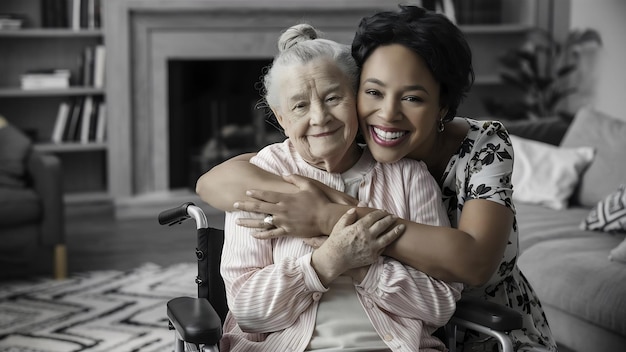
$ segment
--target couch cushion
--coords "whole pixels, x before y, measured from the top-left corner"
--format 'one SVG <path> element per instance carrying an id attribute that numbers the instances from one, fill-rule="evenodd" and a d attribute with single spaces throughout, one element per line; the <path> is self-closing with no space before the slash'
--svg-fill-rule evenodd
<path id="1" fill-rule="evenodd" d="M 31 142 L 25 135 L 12 125 L 8 124 L 4 118 L 0 115 L 0 187 L 23 187 L 25 183 L 25 161 L 31 147 Z"/>
<path id="2" fill-rule="evenodd" d="M 613 261 L 618 261 L 623 263 L 626 264 L 626 238 L 625 240 L 621 242 L 618 246 L 611 250 L 609 254 L 609 259 Z"/>
<path id="3" fill-rule="evenodd" d="M 20 188 L 8 188 L 0 187 L 0 226 L 10 226 L 19 225 L 25 223 L 30 223 L 37 222 L 41 216 L 41 207 L 40 200 L 36 193 L 32 189 Z M 2 231 L 0 231 L 0 241 L 2 241 L 1 237 Z M 15 205 L 19 203 L 19 207 Z"/>
<path id="4" fill-rule="evenodd" d="M 617 189 L 620 184 L 626 182 L 626 118 L 619 119 L 585 107 L 579 111 L 562 141 L 560 146 L 567 147 L 592 146 L 597 150 L 594 160 L 583 175 L 578 189 L 572 199 L 579 204 L 590 207 L 594 206 L 609 194 Z"/>
<path id="5" fill-rule="evenodd" d="M 559 145 L 569 126 L 569 122 L 567 122 L 558 117 L 551 117 L 537 120 L 527 120 L 501 121 L 511 135 L 515 135 L 524 138 L 534 140 L 553 145 Z"/>
<path id="6" fill-rule="evenodd" d="M 535 290 L 542 303 L 550 305 L 577 317 L 622 335 L 626 335 L 626 285 L 626 268 L 623 263 L 608 260 L 608 252 L 624 239 L 623 235 L 616 236 L 604 233 L 590 233 L 594 236 L 550 240 L 539 243 L 527 249 L 519 258 L 518 265 Z"/>
<path id="7" fill-rule="evenodd" d="M 539 204 L 554 209 L 566 209 L 569 205 L 569 199 L 579 182 L 582 173 L 592 161 L 594 156 L 594 150 L 590 147 L 582 147 L 570 148 L 560 147 L 537 141 L 527 139 L 511 134 L 510 139 L 514 149 L 514 165 L 512 178 L 513 190 L 513 200 Z"/>
<path id="8" fill-rule="evenodd" d="M 584 238 L 595 237 L 597 233 L 580 229 L 579 225 L 582 219 L 586 217 L 591 208 L 573 207 L 563 210 L 556 210 L 536 205 L 520 202 L 515 202 L 516 214 L 519 236 L 519 247 L 520 253 L 539 243 L 556 239 Z"/>

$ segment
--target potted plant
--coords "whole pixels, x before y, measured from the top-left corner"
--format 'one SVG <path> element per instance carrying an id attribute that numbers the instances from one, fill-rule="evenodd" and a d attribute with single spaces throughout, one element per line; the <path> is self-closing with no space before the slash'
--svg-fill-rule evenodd
<path id="1" fill-rule="evenodd" d="M 570 120 L 573 114 L 563 109 L 562 101 L 577 91 L 577 80 L 580 76 L 580 72 L 575 75 L 579 69 L 579 64 L 582 49 L 591 46 L 595 48 L 602 45 L 602 40 L 598 32 L 592 29 L 576 30 L 571 31 L 563 42 L 556 40 L 550 32 L 542 29 L 535 29 L 529 35 L 527 42 L 520 48 L 508 52 L 498 60 L 501 65 L 500 76 L 503 82 L 521 91 L 521 99 L 506 101 L 491 98 L 484 101 L 485 107 L 490 114 L 509 119 L 522 119 L 537 120 L 542 118 L 559 116 Z"/>

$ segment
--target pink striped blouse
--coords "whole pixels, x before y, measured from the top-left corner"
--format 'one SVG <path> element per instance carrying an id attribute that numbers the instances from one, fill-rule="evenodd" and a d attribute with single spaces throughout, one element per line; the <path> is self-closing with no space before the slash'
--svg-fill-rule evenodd
<path id="1" fill-rule="evenodd" d="M 226 214 L 225 235 L 221 271 L 225 281 L 230 312 L 226 319 L 221 346 L 221 351 L 304 351 L 313 335 L 318 302 L 327 289 L 322 285 L 310 263 L 312 249 L 297 238 L 283 238 L 271 240 L 257 240 L 251 234 L 253 230 L 235 225 L 236 217 L 254 217 L 260 214 L 235 212 Z M 446 350 L 442 342 L 430 335 L 439 327 L 444 325 L 452 315 L 462 290 L 462 284 L 449 284 L 432 278 L 389 257 L 381 256 L 377 263 L 372 264 L 363 281 L 355 284 L 358 298 L 375 330 L 392 351 L 437 351 Z M 427 224 L 449 226 L 449 222 L 441 201 L 440 189 L 422 162 L 407 159 L 391 164 L 379 164 L 365 149 L 360 164 L 365 157 L 370 166 L 359 187 L 359 199 L 374 208 L 383 209 L 400 217 Z M 318 180 L 340 191 L 344 190 L 342 175 L 329 173 L 309 165 L 296 152 L 287 140 L 262 149 L 250 162 L 277 174 L 298 174 Z"/>

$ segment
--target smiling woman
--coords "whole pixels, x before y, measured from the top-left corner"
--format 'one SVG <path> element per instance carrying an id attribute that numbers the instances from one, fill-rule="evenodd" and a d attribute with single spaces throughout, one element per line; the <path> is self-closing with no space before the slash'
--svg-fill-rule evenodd
<path id="1" fill-rule="evenodd" d="M 364 137 L 374 157 L 380 162 L 394 162 L 407 155 L 415 160 L 423 160 L 435 153 L 439 145 L 433 143 L 439 132 L 443 131 L 448 108 L 440 99 L 440 85 L 428 68 L 423 58 L 401 44 L 391 44 L 375 50 L 363 65 L 358 96 L 359 101 L 358 112 Z M 422 148 L 428 144 L 431 148 Z"/>

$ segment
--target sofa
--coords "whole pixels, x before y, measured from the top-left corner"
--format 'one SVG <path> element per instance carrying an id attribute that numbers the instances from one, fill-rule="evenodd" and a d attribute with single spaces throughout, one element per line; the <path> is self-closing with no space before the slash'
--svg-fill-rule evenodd
<path id="1" fill-rule="evenodd" d="M 511 136 L 515 157 L 513 177 L 514 200 L 517 213 L 520 255 L 518 265 L 537 293 L 558 344 L 574 351 L 586 352 L 621 351 L 626 347 L 626 238 L 626 117 L 619 119 L 590 108 L 582 108 L 570 123 L 557 119 L 549 119 L 535 123 L 504 122 Z"/>
<path id="2" fill-rule="evenodd" d="M 19 278 L 27 276 L 44 275 L 65 278 L 67 270 L 65 243 L 64 212 L 61 163 L 58 157 L 36 151 L 32 147 L 31 142 L 23 133 L 0 116 L 0 279 Z"/>

